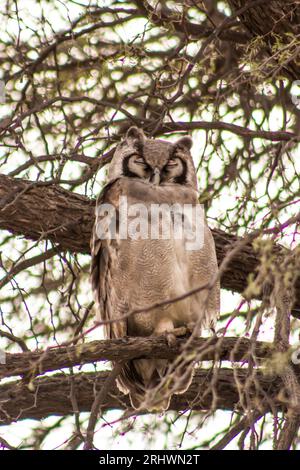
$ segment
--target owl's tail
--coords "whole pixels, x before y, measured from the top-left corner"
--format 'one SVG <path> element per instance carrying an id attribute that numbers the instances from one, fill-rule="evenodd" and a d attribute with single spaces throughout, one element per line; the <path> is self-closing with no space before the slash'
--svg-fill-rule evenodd
<path id="1" fill-rule="evenodd" d="M 157 386 L 160 380 L 160 375 L 156 369 L 154 360 L 139 359 L 130 361 L 124 365 L 117 379 L 117 386 L 122 392 L 129 395 L 132 407 L 136 409 L 145 406 L 145 397 L 148 390 Z M 164 410 L 168 408 L 170 399 L 166 400 L 162 400 L 158 407 L 160 410 Z"/>
<path id="2" fill-rule="evenodd" d="M 125 394 L 129 394 L 131 403 L 133 408 L 137 409 L 142 402 L 145 394 L 145 387 L 142 378 L 136 369 L 134 365 L 134 361 L 129 361 L 124 365 L 117 378 L 116 381 L 119 390 Z"/>
<path id="3" fill-rule="evenodd" d="M 147 403 L 146 394 L 158 386 L 167 373 L 169 364 L 168 360 L 148 359 L 139 359 L 130 361 L 124 365 L 117 379 L 118 388 L 124 393 L 129 394 L 131 403 L 133 408 L 137 409 L 141 407 L 145 407 L 150 411 L 164 411 L 168 409 L 170 404 L 171 394 L 165 388 L 157 392 L 149 404 Z M 178 377 L 178 381 L 176 389 L 173 393 L 180 394 L 185 392 L 191 383 L 193 375 L 193 367 L 188 372 L 185 368 L 184 380 L 181 380 L 182 377 Z"/>

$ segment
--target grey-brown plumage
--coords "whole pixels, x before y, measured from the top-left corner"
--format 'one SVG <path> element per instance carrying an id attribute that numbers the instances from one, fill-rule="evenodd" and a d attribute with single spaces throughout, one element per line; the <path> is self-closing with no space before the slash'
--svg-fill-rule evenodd
<path id="1" fill-rule="evenodd" d="M 210 230 L 204 223 L 204 243 L 201 249 L 190 251 L 186 250 L 183 240 L 170 239 L 120 239 L 117 234 L 115 239 L 99 240 L 96 229 L 98 221 L 97 215 L 91 244 L 92 256 L 91 272 L 92 284 L 100 320 L 112 320 L 123 316 L 136 309 L 147 307 L 152 304 L 174 298 L 210 281 L 217 272 L 217 263 L 214 243 Z M 128 130 L 125 140 L 118 145 L 109 169 L 108 182 L 98 199 L 97 204 L 109 203 L 115 207 L 118 214 L 120 196 L 126 196 L 129 204 L 142 203 L 149 208 L 151 204 L 198 204 L 196 175 L 190 151 L 192 143 L 190 137 L 184 137 L 173 143 L 160 140 L 147 139 L 141 130 L 133 127 Z M 201 291 L 178 302 L 168 304 L 145 313 L 133 315 L 123 320 L 107 324 L 105 330 L 108 338 L 118 338 L 126 336 L 146 336 L 163 334 L 179 327 L 198 322 L 201 326 L 210 324 L 216 320 L 219 310 L 219 286 L 217 282 L 209 294 L 206 302 L 207 291 Z M 125 393 L 129 393 L 132 404 L 136 409 L 143 402 L 146 390 L 157 385 L 166 372 L 169 361 L 153 359 L 137 359 L 126 364 L 117 380 L 118 387 Z M 182 393 L 189 387 L 191 375 L 177 388 L 176 393 Z M 164 409 L 168 407 L 170 399 L 168 396 L 159 406 Z"/>

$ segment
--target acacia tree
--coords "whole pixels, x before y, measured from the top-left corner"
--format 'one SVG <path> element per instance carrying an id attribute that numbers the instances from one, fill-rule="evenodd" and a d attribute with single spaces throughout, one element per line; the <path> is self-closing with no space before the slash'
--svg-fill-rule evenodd
<path id="1" fill-rule="evenodd" d="M 285 0 L 193 0 L 160 2 L 151 0 L 98 1 L 7 0 L 1 14 L 0 197 L 0 266 L 0 327 L 0 444 L 7 448 L 89 448 L 128 443 L 128 447 L 162 445 L 162 435 L 167 447 L 222 449 L 229 445 L 235 448 L 295 449 L 299 444 L 300 398 L 297 340 L 300 314 L 299 197 L 299 172 L 300 109 L 295 87 L 300 76 L 300 2 Z M 194 340 L 182 337 L 170 348 L 164 338 L 130 338 L 109 341 L 101 339 L 100 327 L 94 324 L 95 314 L 89 282 L 89 242 L 94 215 L 95 199 L 105 181 L 105 170 L 121 137 L 130 125 L 139 126 L 150 137 L 174 138 L 188 132 L 194 139 L 193 155 L 199 180 L 199 201 L 204 204 L 216 245 L 222 289 L 222 310 L 216 334 Z M 174 395 L 169 411 L 162 415 L 136 414 L 114 384 L 117 369 L 110 373 L 104 362 L 126 360 L 141 356 L 176 359 L 190 344 L 198 364 L 191 388 L 183 395 Z"/>

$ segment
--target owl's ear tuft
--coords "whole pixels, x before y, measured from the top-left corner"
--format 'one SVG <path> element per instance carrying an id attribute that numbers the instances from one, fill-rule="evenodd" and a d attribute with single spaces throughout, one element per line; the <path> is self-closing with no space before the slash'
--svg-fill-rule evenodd
<path id="1" fill-rule="evenodd" d="M 193 143 L 192 138 L 188 136 L 185 136 L 181 138 L 175 143 L 175 146 L 182 149 L 187 150 L 189 151 L 192 147 Z"/>
<path id="2" fill-rule="evenodd" d="M 126 141 L 133 145 L 133 146 L 138 145 L 143 143 L 146 137 L 142 129 L 137 128 L 136 126 L 133 126 L 129 128 L 126 134 Z"/>

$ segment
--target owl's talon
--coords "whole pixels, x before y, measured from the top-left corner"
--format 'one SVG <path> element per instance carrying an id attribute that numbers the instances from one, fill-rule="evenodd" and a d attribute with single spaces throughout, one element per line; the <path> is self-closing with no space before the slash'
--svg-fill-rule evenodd
<path id="1" fill-rule="evenodd" d="M 176 327 L 173 331 L 172 329 L 172 333 L 175 337 L 179 337 L 187 335 L 188 332 L 186 327 L 181 327 L 177 328 Z"/>
<path id="2" fill-rule="evenodd" d="M 174 347 L 176 343 L 176 337 L 174 333 L 172 332 L 166 332 L 166 340 L 169 347 Z"/>
<path id="3" fill-rule="evenodd" d="M 171 331 L 169 331 L 165 332 L 166 338 L 166 340 L 170 348 L 176 344 L 176 338 L 185 336 L 190 333 L 187 327 L 178 327 L 180 328 L 176 328 Z"/>

